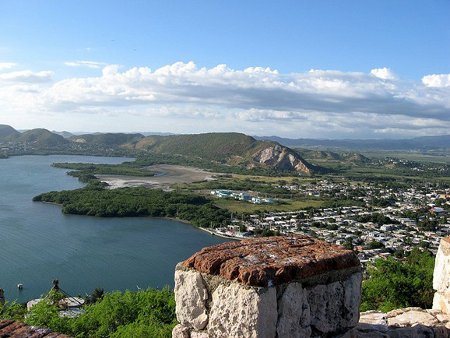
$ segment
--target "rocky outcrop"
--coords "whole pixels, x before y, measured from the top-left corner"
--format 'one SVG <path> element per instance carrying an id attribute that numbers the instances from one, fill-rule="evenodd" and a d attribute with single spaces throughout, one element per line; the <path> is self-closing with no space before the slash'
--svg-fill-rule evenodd
<path id="1" fill-rule="evenodd" d="M 275 168 L 279 170 L 286 171 L 295 171 L 307 174 L 311 174 L 311 166 L 298 154 L 292 150 L 286 147 L 276 144 L 269 146 L 266 148 L 257 152 L 252 158 L 256 163 Z"/>
<path id="2" fill-rule="evenodd" d="M 203 249 L 185 261 L 177 265 L 175 279 L 176 312 L 179 323 L 173 331 L 173 338 L 198 337 L 213 338 L 228 337 L 331 337 L 345 333 L 357 325 L 359 317 L 361 275 L 359 262 L 352 251 L 304 236 L 263 238 L 227 243 Z"/>
<path id="3" fill-rule="evenodd" d="M 406 338 L 410 337 L 425 338 L 450 338 L 450 316 L 438 310 L 426 310 L 419 308 L 404 308 L 385 313 L 374 311 L 363 312 L 360 316 L 360 321 L 357 327 L 348 333 L 345 337 L 352 338 Z"/>

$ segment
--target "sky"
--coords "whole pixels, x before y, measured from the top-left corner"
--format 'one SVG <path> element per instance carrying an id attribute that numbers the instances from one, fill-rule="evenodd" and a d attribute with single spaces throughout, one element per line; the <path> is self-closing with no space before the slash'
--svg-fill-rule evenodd
<path id="1" fill-rule="evenodd" d="M 108 0 L 0 0 L 0 124 L 8 124 L 17 129 L 44 128 L 52 130 L 78 132 L 151 132 L 192 133 L 231 131 L 262 136 L 274 135 L 293 138 L 406 138 L 427 135 L 450 134 L 450 0 L 338 0 L 328 1 L 204 0 L 124 1 Z"/>

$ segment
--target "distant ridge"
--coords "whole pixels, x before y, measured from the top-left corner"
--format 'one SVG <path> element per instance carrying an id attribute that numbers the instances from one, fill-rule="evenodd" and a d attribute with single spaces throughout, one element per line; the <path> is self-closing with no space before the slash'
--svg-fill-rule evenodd
<path id="1" fill-rule="evenodd" d="M 19 133 L 18 132 L 2 138 L 3 141 L 7 141 L 12 142 L 18 144 L 22 144 L 34 147 L 35 148 L 55 148 L 60 147 L 71 142 L 59 135 L 53 133 L 46 129 L 38 128 Z"/>
<path id="2" fill-rule="evenodd" d="M 440 136 L 426 136 L 407 139 L 345 139 L 341 140 L 325 139 L 313 139 L 301 138 L 297 139 L 283 138 L 275 136 L 267 136 L 255 137 L 260 140 L 269 140 L 277 142 L 285 146 L 292 147 L 297 147 L 321 149 L 333 149 L 356 150 L 389 150 L 412 151 L 442 150 L 446 150 L 450 149 L 450 135 L 444 135 Z"/>
<path id="3" fill-rule="evenodd" d="M 345 162 L 349 162 L 357 164 L 358 163 L 368 163 L 372 161 L 369 158 L 359 153 L 353 152 L 341 152 L 339 153 L 328 150 L 317 150 L 301 148 L 294 149 L 299 152 L 302 156 L 308 160 L 328 160 Z"/>

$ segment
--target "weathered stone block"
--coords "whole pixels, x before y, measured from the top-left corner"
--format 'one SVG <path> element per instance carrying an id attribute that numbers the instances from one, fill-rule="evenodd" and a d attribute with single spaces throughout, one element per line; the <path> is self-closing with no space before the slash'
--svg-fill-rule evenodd
<path id="1" fill-rule="evenodd" d="M 192 327 L 197 330 L 203 330 L 208 322 L 208 318 L 206 308 L 206 302 L 208 298 L 208 292 L 202 277 L 201 274 L 195 271 L 186 271 L 178 269 L 175 272 L 175 290 L 176 312 L 177 319 L 183 326 Z"/>
<path id="2" fill-rule="evenodd" d="M 306 236 L 290 236 L 284 237 L 261 238 L 236 242 L 231 242 L 203 249 L 178 265 L 175 277 L 176 312 L 178 321 L 185 327 L 189 328 L 190 338 L 241 338 L 265 338 L 286 337 L 291 338 L 340 337 L 357 325 L 359 317 L 361 270 L 358 259 L 353 252 Z M 174 338 L 184 338 L 185 330 L 177 326 L 173 333 Z"/>
<path id="3" fill-rule="evenodd" d="M 278 315 L 279 317 L 277 327 L 277 331 L 278 337 L 307 338 L 311 336 L 311 327 L 310 329 L 311 319 L 310 308 L 307 297 L 307 292 L 300 283 L 291 283 L 286 288 L 278 303 Z"/>
<path id="4" fill-rule="evenodd" d="M 433 287 L 436 291 L 433 301 L 433 309 L 439 310 L 446 314 L 450 314 L 450 237 L 446 237 L 441 240 L 436 257 L 434 270 L 433 277 Z"/>
<path id="5" fill-rule="evenodd" d="M 224 338 L 241 337 L 270 338 L 275 337 L 277 318 L 277 307 L 276 288 L 263 289 L 259 288 L 248 288 L 236 283 L 228 285 L 219 285 L 212 295 L 212 299 L 208 329 L 210 337 Z"/>

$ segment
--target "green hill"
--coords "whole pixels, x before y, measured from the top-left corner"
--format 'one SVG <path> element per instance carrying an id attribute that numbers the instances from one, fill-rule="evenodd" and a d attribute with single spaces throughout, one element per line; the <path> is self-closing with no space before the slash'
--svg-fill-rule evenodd
<path id="1" fill-rule="evenodd" d="M 136 149 L 145 149 L 157 153 L 165 153 L 178 154 L 186 156 L 195 156 L 205 159 L 221 161 L 229 158 L 233 156 L 245 156 L 249 152 L 256 150 L 263 144 L 270 144 L 273 142 L 260 142 L 247 135 L 236 133 L 208 133 L 204 134 L 183 135 L 163 136 L 150 136 L 143 139 L 136 144 Z"/>
<path id="2" fill-rule="evenodd" d="M 18 131 L 11 127 L 12 126 L 0 124 L 0 140 L 20 134 Z"/>
<path id="3" fill-rule="evenodd" d="M 295 148 L 305 159 L 313 161 L 314 160 L 332 161 L 358 163 L 358 164 L 369 163 L 371 160 L 365 156 L 359 153 L 353 152 L 336 152 L 324 150 L 315 150 L 300 148 Z"/>
<path id="4" fill-rule="evenodd" d="M 162 154 L 181 155 L 187 157 L 200 159 L 230 165 L 243 165 L 248 168 L 259 167 L 267 167 L 285 171 L 295 171 L 305 173 L 311 173 L 313 166 L 308 163 L 295 151 L 271 141 L 259 141 L 249 136 L 238 133 L 208 133 L 204 134 L 181 135 L 159 136 L 150 136 L 142 139 L 135 144 L 134 148 L 140 150 L 145 150 L 151 153 Z"/>
<path id="5" fill-rule="evenodd" d="M 38 148 L 52 148 L 62 146 L 71 143 L 63 137 L 59 135 L 53 133 L 46 129 L 34 129 L 10 136 L 9 138 L 12 142 L 17 143 L 24 144 Z"/>

